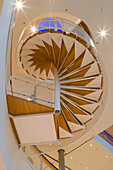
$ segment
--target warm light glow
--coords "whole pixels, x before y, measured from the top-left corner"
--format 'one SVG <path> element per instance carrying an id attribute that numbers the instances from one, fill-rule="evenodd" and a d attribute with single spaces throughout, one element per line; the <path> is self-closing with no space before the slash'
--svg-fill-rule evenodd
<path id="1" fill-rule="evenodd" d="M 103 29 L 100 33 L 101 36 L 104 37 L 105 37 L 106 33 L 105 29 L 104 31 Z"/>
<path id="2" fill-rule="evenodd" d="M 29 101 L 31 101 L 31 98 L 26 99 Z"/>
<path id="3" fill-rule="evenodd" d="M 21 1 L 17 1 L 16 3 L 16 7 L 19 9 L 22 9 L 23 7 L 23 6 Z"/>
<path id="4" fill-rule="evenodd" d="M 108 157 L 106 154 L 106 159 Z"/>
<path id="5" fill-rule="evenodd" d="M 34 27 L 35 26 L 31 27 L 31 30 L 33 33 L 36 32 L 36 28 Z"/>
<path id="6" fill-rule="evenodd" d="M 66 32 L 66 34 L 69 34 L 69 32 Z"/>
<path id="7" fill-rule="evenodd" d="M 90 147 L 92 147 L 92 144 L 90 144 Z"/>
<path id="8" fill-rule="evenodd" d="M 50 146 L 52 145 L 50 144 L 49 144 Z"/>
<path id="9" fill-rule="evenodd" d="M 73 158 L 71 157 L 70 157 L 71 159 Z"/>
<path id="10" fill-rule="evenodd" d="M 88 167 L 85 168 L 88 169 Z"/>
<path id="11" fill-rule="evenodd" d="M 99 31 L 95 33 L 99 34 L 97 35 L 99 36 L 95 37 L 95 39 L 100 38 L 102 39 L 100 40 L 106 39 L 107 41 L 107 36 L 110 36 L 109 32 L 111 28 L 106 29 L 104 26 L 102 30 L 99 26 Z"/>

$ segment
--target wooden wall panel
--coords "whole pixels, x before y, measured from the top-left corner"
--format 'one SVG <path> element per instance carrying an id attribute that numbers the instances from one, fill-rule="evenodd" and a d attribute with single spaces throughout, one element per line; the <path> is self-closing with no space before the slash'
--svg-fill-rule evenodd
<path id="1" fill-rule="evenodd" d="M 19 115 L 24 115 L 33 114 L 42 113 L 46 113 L 53 112 L 54 109 L 52 108 L 47 107 L 40 104 L 35 103 L 27 101 L 26 100 L 15 97 L 16 96 L 7 95 L 8 105 L 9 109 L 9 113 L 14 116 Z"/>

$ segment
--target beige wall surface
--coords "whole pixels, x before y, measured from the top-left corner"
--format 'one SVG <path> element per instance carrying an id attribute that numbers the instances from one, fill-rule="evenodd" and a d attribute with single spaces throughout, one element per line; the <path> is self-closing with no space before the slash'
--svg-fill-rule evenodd
<path id="1" fill-rule="evenodd" d="M 26 160 L 24 156 L 24 155 L 19 148 L 15 137 L 12 129 L 10 121 L 8 115 L 7 105 L 6 100 L 5 81 L 5 71 L 6 55 L 6 51 L 8 34 L 9 24 L 10 24 L 11 12 L 13 7 L 12 3 L 13 4 L 15 0 L 5 0 L 4 3 L 2 10 L 2 12 L 0 18 L 0 33 L 1 31 L 0 40 L 0 56 L 1 60 L 0 65 L 0 151 L 6 167 L 7 169 L 8 170 L 30 170 L 32 169 Z M 1 164 L 0 165 L 0 170 L 5 170 L 4 167 L 1 167 Z M 1 159 L 0 163 L 2 162 L 3 164 L 3 161 Z M 1 6 L 1 0 L 0 1 L 0 8 Z"/>
<path id="2" fill-rule="evenodd" d="M 4 0 L 0 0 L 0 16 L 1 14 L 2 8 Z"/>
<path id="3" fill-rule="evenodd" d="M 3 159 L 1 153 L 0 154 L 0 169 L 3 170 L 7 170 Z"/>

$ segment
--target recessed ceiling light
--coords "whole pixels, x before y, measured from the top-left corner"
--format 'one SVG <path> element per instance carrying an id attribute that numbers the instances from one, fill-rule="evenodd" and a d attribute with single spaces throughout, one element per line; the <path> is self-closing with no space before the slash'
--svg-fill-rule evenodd
<path id="1" fill-rule="evenodd" d="M 37 31 L 36 30 L 35 26 L 33 26 L 32 25 L 31 30 L 33 33 Z"/>
<path id="2" fill-rule="evenodd" d="M 111 29 L 109 28 L 110 29 L 106 29 L 105 26 L 102 30 L 100 27 L 98 32 L 95 32 L 99 35 L 96 37 L 95 38 L 95 39 L 101 37 L 101 39 L 105 38 L 107 40 L 106 36 L 111 35 L 107 32 Z"/>
<path id="3" fill-rule="evenodd" d="M 23 5 L 21 1 L 17 1 L 15 5 L 16 5 L 16 8 L 21 9 L 23 8 Z"/>
<path id="4" fill-rule="evenodd" d="M 72 159 L 72 157 L 69 158 Z"/>
<path id="5" fill-rule="evenodd" d="M 91 147 L 94 145 L 90 144 L 90 148 Z"/>
<path id="6" fill-rule="evenodd" d="M 108 158 L 107 154 L 106 157 L 107 158 Z"/>
<path id="7" fill-rule="evenodd" d="M 104 31 L 103 29 L 100 33 L 101 36 L 104 37 L 105 37 L 106 33 L 105 29 Z"/>

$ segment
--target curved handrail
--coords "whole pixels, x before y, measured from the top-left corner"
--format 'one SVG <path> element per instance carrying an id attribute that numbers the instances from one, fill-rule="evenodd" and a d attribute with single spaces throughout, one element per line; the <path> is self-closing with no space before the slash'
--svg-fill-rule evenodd
<path id="1" fill-rule="evenodd" d="M 21 41 L 26 39 L 28 36 L 32 35 L 31 26 L 35 26 L 36 28 L 36 32 L 39 32 L 46 29 L 48 30 L 59 31 L 57 30 L 62 31 L 64 31 L 68 33 L 68 32 L 73 33 L 79 37 L 80 37 L 84 40 L 90 44 L 88 45 L 90 45 L 95 48 L 96 51 L 96 49 L 94 44 L 93 42 L 89 35 L 85 32 L 83 28 L 82 28 L 78 25 L 75 23 L 73 23 L 73 22 L 63 18 L 59 17 L 52 17 L 52 20 L 53 18 L 55 22 L 59 22 L 62 27 L 63 28 L 59 27 L 56 23 L 55 26 L 50 26 L 52 25 L 51 22 L 51 18 L 49 18 L 45 21 L 44 19 L 46 19 L 46 17 L 33 22 L 30 26 L 28 26 L 24 29 L 23 30 L 20 36 L 18 44 L 20 44 Z M 46 25 L 46 26 L 42 28 L 42 26 L 40 29 L 40 24 L 44 22 L 48 22 L 47 21 L 50 23 L 48 24 L 49 26 Z"/>
<path id="2" fill-rule="evenodd" d="M 53 170 L 57 170 L 59 169 L 55 167 L 43 154 L 41 156 L 43 161 L 47 164 L 47 166 L 51 168 Z M 35 150 L 39 153 L 41 153 L 39 149 L 35 146 L 33 146 Z"/>
<path id="3" fill-rule="evenodd" d="M 106 137 L 105 140 L 106 140 L 110 143 L 113 143 L 113 136 L 110 134 L 105 130 L 99 134 L 100 136 L 104 138 L 105 137 Z"/>

